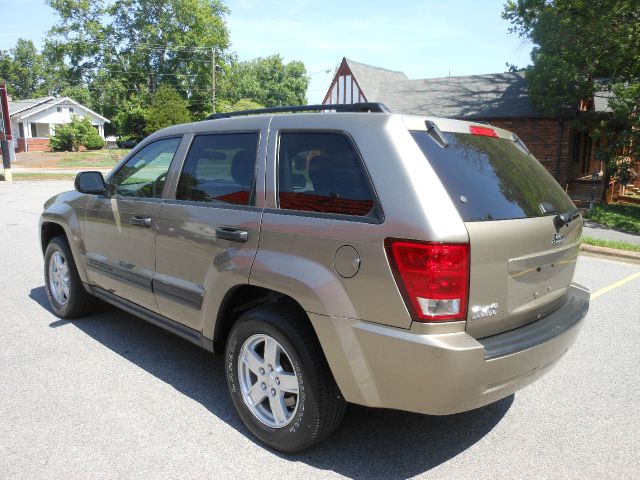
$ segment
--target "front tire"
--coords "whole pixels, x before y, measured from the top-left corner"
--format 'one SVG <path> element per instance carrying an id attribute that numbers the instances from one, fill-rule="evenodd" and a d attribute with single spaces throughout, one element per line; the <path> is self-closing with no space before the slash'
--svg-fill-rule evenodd
<path id="1" fill-rule="evenodd" d="M 244 424 L 260 440 L 274 449 L 289 453 L 305 449 L 329 436 L 339 425 L 344 415 L 346 404 L 333 378 L 318 341 L 300 312 L 293 308 L 274 305 L 253 308 L 241 315 L 230 332 L 226 348 L 226 371 L 228 387 L 235 407 Z"/>
<path id="2" fill-rule="evenodd" d="M 83 286 L 76 267 L 71 250 L 64 236 L 57 236 L 50 241 L 45 252 L 44 271 L 46 293 L 51 307 L 57 316 L 67 319 L 83 316 L 93 311 L 98 303 L 98 300 L 87 293 Z"/>

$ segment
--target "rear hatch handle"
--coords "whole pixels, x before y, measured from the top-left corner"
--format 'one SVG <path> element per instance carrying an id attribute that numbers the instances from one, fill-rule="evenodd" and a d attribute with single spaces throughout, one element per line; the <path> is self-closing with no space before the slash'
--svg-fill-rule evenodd
<path id="1" fill-rule="evenodd" d="M 576 208 L 567 212 L 556 215 L 553 220 L 556 227 L 558 230 L 564 226 L 568 225 L 575 219 L 580 216 L 580 209 Z"/>

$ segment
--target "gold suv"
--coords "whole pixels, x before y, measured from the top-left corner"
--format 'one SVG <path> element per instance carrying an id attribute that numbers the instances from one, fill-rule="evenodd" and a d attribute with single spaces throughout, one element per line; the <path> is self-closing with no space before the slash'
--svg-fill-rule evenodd
<path id="1" fill-rule="evenodd" d="M 487 125 L 452 120 L 391 114 L 380 103 L 282 108 L 219 115 L 202 122 L 174 126 L 155 133 L 136 146 L 104 180 L 99 172 L 83 172 L 76 178 L 76 190 L 49 199 L 39 222 L 50 307 L 64 319 L 89 314 L 100 298 L 211 351 L 224 352 L 226 377 L 232 401 L 247 428 L 264 443 L 283 452 L 299 451 L 327 437 L 340 423 L 347 403 L 441 415 L 470 410 L 503 398 L 546 373 L 574 342 L 589 305 L 589 291 L 572 283 L 582 225 L 579 214 L 563 190 L 513 133 Z"/>

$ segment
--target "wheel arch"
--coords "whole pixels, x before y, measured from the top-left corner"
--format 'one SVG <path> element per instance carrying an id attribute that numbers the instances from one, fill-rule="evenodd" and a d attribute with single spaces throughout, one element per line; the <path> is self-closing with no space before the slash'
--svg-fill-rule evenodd
<path id="1" fill-rule="evenodd" d="M 65 217 L 47 216 L 43 216 L 40 221 L 40 240 L 42 252 L 44 254 L 50 241 L 57 236 L 64 236 L 71 250 L 76 268 L 81 280 L 85 285 L 88 281 L 85 266 L 83 260 L 82 249 L 80 236 L 74 234 L 74 231 L 80 233 L 80 228 L 75 215 L 71 221 L 73 225 L 70 225 Z"/>
<path id="2" fill-rule="evenodd" d="M 67 233 L 62 225 L 58 223 L 49 221 L 46 221 L 42 223 L 40 230 L 40 238 L 42 253 L 44 254 L 50 241 L 57 236 L 64 236 L 69 244 L 69 239 Z"/>
<path id="3" fill-rule="evenodd" d="M 235 286 L 229 290 L 222 301 L 218 312 L 214 329 L 214 351 L 219 352 L 224 352 L 226 341 L 231 330 L 236 321 L 243 313 L 252 308 L 267 304 L 279 304 L 292 308 L 298 312 L 305 323 L 306 328 L 318 339 L 316 332 L 304 308 L 293 298 L 281 292 L 266 288 L 245 284 Z"/>

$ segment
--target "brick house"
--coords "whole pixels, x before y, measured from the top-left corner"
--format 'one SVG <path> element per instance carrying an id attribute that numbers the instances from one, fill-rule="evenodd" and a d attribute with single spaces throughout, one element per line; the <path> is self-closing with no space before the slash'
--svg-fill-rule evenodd
<path id="1" fill-rule="evenodd" d="M 376 102 L 384 103 L 392 112 L 451 118 L 484 122 L 513 131 L 522 139 L 530 150 L 565 189 L 597 171 L 602 174 L 605 165 L 597 159 L 588 133 L 575 128 L 573 119 L 584 110 L 605 111 L 608 106 L 605 98 L 576 106 L 576 111 L 562 117 L 544 114 L 536 109 L 530 101 L 526 80 L 523 72 L 503 73 L 411 80 L 403 73 L 360 63 L 343 58 L 324 99 L 323 104 L 339 103 Z"/>
<path id="2" fill-rule="evenodd" d="M 69 123 L 73 115 L 88 117 L 102 138 L 104 138 L 104 124 L 110 121 L 68 97 L 57 97 L 50 96 L 32 99 L 16 100 L 9 99 L 8 104 L 12 130 L 16 152 L 33 151 L 49 151 L 49 137 L 55 133 L 55 126 Z"/>

